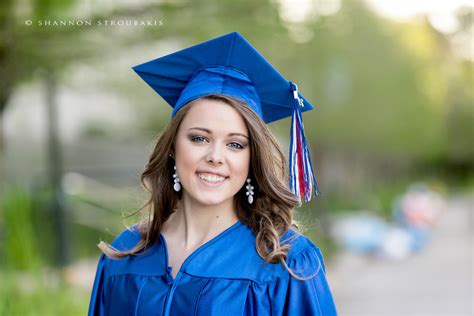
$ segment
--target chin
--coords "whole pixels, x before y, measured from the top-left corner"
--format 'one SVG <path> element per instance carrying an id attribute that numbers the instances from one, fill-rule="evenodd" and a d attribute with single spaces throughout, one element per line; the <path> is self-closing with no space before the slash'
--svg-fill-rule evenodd
<path id="1" fill-rule="evenodd" d="M 211 206 L 215 205 L 219 205 L 225 202 L 225 200 L 223 199 L 203 199 L 201 198 L 197 200 L 202 204 Z"/>
<path id="2" fill-rule="evenodd" d="M 216 194 L 209 193 L 203 194 L 201 193 L 200 195 L 199 192 L 196 196 L 195 200 L 199 202 L 200 204 L 205 205 L 209 205 L 209 206 L 213 205 L 217 205 L 225 203 L 229 198 L 226 198 L 222 196 L 216 196 Z"/>

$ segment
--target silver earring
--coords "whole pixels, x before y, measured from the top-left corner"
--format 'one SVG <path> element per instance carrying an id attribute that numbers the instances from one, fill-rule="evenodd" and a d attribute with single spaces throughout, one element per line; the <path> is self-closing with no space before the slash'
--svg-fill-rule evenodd
<path id="1" fill-rule="evenodd" d="M 250 178 L 247 179 L 247 183 L 246 190 L 247 188 L 246 194 L 248 197 L 248 203 L 251 204 L 252 204 L 254 199 L 253 197 L 254 193 L 253 191 L 254 187 L 250 184 L 251 180 Z"/>
<path id="2" fill-rule="evenodd" d="M 173 187 L 176 192 L 179 192 L 181 189 L 180 180 L 176 172 L 176 164 L 174 167 L 174 172 L 173 176 L 174 180 L 174 184 Z"/>

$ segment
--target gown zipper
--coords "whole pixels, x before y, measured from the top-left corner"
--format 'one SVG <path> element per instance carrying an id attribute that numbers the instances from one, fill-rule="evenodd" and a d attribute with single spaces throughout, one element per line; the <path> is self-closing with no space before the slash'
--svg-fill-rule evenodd
<path id="1" fill-rule="evenodd" d="M 169 316 L 170 314 L 171 304 L 173 300 L 173 296 L 180 279 L 181 279 L 182 273 L 183 268 L 185 268 L 189 260 L 191 259 L 205 247 L 214 242 L 227 233 L 237 227 L 241 220 L 237 220 L 237 222 L 232 225 L 213 238 L 202 245 L 192 252 L 185 260 L 182 264 L 174 280 L 171 273 L 172 269 L 168 264 L 169 260 L 168 255 L 168 250 L 165 238 L 160 234 L 164 247 L 165 251 L 165 260 L 167 268 L 167 279 L 168 285 L 172 285 L 165 300 L 165 307 L 163 316 Z"/>

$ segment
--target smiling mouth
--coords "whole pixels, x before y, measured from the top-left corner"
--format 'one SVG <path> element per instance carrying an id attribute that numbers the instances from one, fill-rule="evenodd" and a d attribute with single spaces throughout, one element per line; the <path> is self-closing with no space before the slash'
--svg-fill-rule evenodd
<path id="1" fill-rule="evenodd" d="M 199 179 L 203 182 L 207 184 L 213 185 L 213 186 L 221 184 L 226 181 L 229 177 L 223 177 L 207 173 L 198 173 L 197 175 Z"/>

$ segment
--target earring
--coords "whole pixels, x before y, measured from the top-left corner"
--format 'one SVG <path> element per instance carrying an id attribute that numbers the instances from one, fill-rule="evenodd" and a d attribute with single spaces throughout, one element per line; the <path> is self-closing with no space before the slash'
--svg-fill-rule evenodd
<path id="1" fill-rule="evenodd" d="M 174 180 L 174 184 L 173 187 L 176 192 L 179 192 L 181 189 L 180 181 L 176 172 L 176 164 L 174 167 L 174 172 L 173 176 Z"/>
<path id="2" fill-rule="evenodd" d="M 254 193 L 253 191 L 254 187 L 250 184 L 251 180 L 250 178 L 247 179 L 247 183 L 246 190 L 247 188 L 246 194 L 248 197 L 248 203 L 251 204 L 252 204 L 254 199 L 253 197 Z"/>

